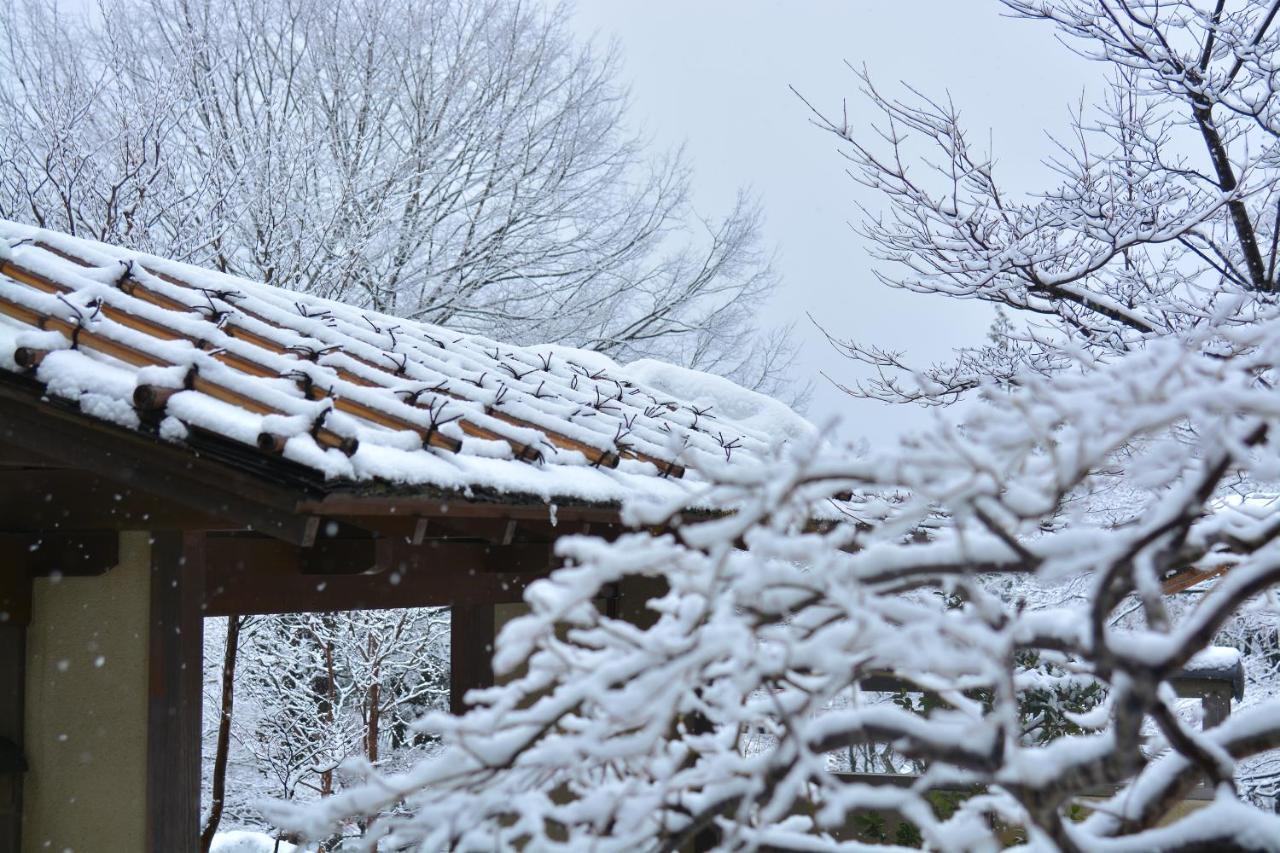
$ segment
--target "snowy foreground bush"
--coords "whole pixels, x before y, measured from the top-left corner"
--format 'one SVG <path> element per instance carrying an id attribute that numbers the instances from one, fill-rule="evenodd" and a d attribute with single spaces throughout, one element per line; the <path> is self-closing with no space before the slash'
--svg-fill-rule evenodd
<path id="1" fill-rule="evenodd" d="M 368 843 L 436 849 L 674 850 L 690 842 L 728 849 L 835 849 L 859 814 L 897 815 L 937 850 L 988 850 L 1017 836 L 1037 850 L 1280 849 L 1280 820 L 1237 795 L 1234 763 L 1280 745 L 1280 701 L 1257 703 L 1207 732 L 1180 718 L 1168 679 L 1246 607 L 1272 607 L 1269 588 L 1280 579 L 1280 516 L 1253 500 L 1280 479 L 1280 320 L 1164 338 L 1109 362 L 1082 355 L 1076 367 L 1049 379 L 1028 376 L 1015 392 L 993 391 L 963 429 L 944 425 L 888 454 L 859 457 L 799 441 L 781 450 L 775 464 L 751 473 L 700 463 L 719 482 L 707 495 L 722 515 L 683 519 L 668 506 L 631 506 L 633 521 L 674 525 L 674 534 L 630 534 L 613 543 L 577 536 L 560 545 L 569 565 L 529 589 L 530 615 L 510 623 L 499 637 L 495 667 L 511 681 L 471 696 L 478 706 L 464 717 L 430 716 L 421 725 L 444 736 L 445 756 L 397 776 L 371 772 L 365 785 L 304 808 L 280 807 L 273 817 L 314 837 L 368 817 Z M 829 772 L 829 754 L 870 743 L 886 743 L 925 769 L 911 787 L 883 786 Z M 594 602 L 627 576 L 653 579 L 652 625 L 609 619 Z M 1026 698 L 1099 684 L 1097 707 L 1066 711 L 1051 738 L 1034 734 L 1051 709 L 1028 722 Z M 1176 618 L 1165 606 L 1159 582 L 1172 571 L 1231 568 Z M 928 714 L 859 693 L 860 679 L 891 671 L 937 699 Z M 1186 818 L 1170 811 L 1201 779 L 1217 789 L 1216 800 Z M 972 791 L 943 816 L 931 791 Z M 1079 797 L 1100 787 L 1119 792 L 1082 812 Z"/>

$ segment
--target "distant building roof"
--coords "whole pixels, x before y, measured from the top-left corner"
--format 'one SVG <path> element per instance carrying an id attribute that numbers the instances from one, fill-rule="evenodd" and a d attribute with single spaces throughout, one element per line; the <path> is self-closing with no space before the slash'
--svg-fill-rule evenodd
<path id="1" fill-rule="evenodd" d="M 675 498 L 687 493 L 714 465 L 758 464 L 776 443 L 813 427 L 781 404 L 717 377 L 651 361 L 620 366 L 600 354 L 555 346 L 517 346 L 364 310 L 187 265 L 0 220 L 0 371 L 36 380 L 47 396 L 73 402 L 83 414 L 181 444 L 202 433 L 239 442 L 252 453 L 290 460 L 333 482 L 430 486 L 441 490 L 610 503 L 637 492 Z"/>

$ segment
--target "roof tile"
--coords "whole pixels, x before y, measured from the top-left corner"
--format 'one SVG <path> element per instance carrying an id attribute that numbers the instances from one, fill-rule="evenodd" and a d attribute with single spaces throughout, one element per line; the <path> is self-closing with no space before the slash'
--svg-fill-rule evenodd
<path id="1" fill-rule="evenodd" d="M 50 394 L 78 401 L 83 412 L 135 429 L 151 426 L 164 438 L 180 442 L 194 426 L 315 468 L 327 478 L 506 492 L 611 503 L 637 491 L 675 497 L 696 488 L 699 467 L 758 463 L 782 437 L 724 419 L 703 400 L 681 400 L 639 381 L 599 355 L 553 346 L 520 347 L 386 315 L 68 236 L 0 221 L 0 368 L 34 374 Z"/>

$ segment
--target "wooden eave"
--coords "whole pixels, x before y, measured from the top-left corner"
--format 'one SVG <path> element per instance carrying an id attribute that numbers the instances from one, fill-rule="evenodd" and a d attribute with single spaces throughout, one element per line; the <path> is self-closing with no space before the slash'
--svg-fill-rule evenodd
<path id="1" fill-rule="evenodd" d="M 572 500 L 555 500 L 554 523 L 551 503 L 530 495 L 503 495 L 481 489 L 464 493 L 431 487 L 408 487 L 391 484 L 326 481 L 317 471 L 212 433 L 192 429 L 186 441 L 175 442 L 160 438 L 152 428 L 130 429 L 83 414 L 74 403 L 47 396 L 38 381 L 0 370 L 0 444 L 13 463 L 30 460 L 15 479 L 29 493 L 45 482 L 73 483 L 77 472 L 155 496 L 187 509 L 187 514 L 166 512 L 161 519 L 123 518 L 118 527 L 150 526 L 141 522 L 204 529 L 252 530 L 296 545 L 310 545 L 329 523 L 362 528 L 368 533 L 410 536 L 425 521 L 444 530 L 446 539 L 466 536 L 457 526 L 466 521 L 481 539 L 512 537 L 482 523 L 513 521 L 558 532 L 582 532 L 584 525 L 619 525 L 620 507 Z"/>

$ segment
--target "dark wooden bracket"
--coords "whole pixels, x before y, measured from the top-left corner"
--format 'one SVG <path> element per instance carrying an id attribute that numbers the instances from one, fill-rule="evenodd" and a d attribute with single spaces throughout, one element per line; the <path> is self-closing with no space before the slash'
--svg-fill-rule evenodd
<path id="1" fill-rule="evenodd" d="M 23 563 L 11 561 L 8 553 L 0 550 L 0 626 L 25 626 L 30 624 L 31 616 L 31 578 Z"/>
<path id="2" fill-rule="evenodd" d="M 28 764 L 18 745 L 8 738 L 0 737 L 0 773 L 22 773 L 28 771 Z"/>
<path id="3" fill-rule="evenodd" d="M 113 531 L 62 534 L 54 533 L 17 537 L 17 546 L 24 554 L 29 577 L 63 576 L 72 577 L 87 577 L 105 574 L 119 564 L 119 534 Z"/>
<path id="4" fill-rule="evenodd" d="M 36 577 L 65 576 L 95 576 L 105 573 L 119 563 L 119 536 L 114 531 L 84 533 L 50 533 L 45 535 L 0 533 L 0 625 L 28 625 L 31 618 L 31 578 Z"/>

